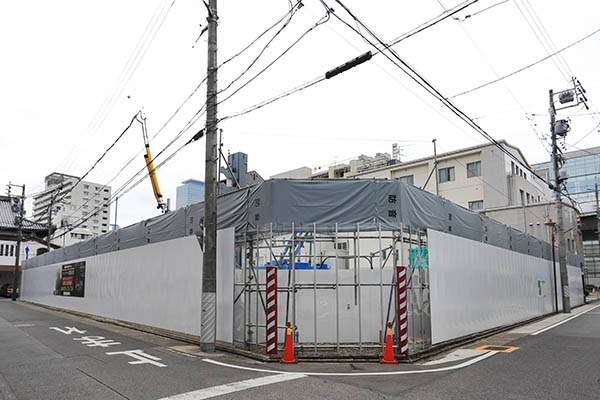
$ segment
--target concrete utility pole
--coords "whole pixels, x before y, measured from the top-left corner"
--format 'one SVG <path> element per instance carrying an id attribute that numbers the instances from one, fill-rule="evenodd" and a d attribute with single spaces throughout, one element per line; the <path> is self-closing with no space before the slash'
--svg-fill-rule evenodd
<path id="1" fill-rule="evenodd" d="M 22 232 L 24 212 L 25 186 L 26 185 L 21 185 L 22 191 L 20 202 L 19 218 L 18 223 L 18 228 L 16 250 L 15 261 L 15 265 L 13 277 L 13 282 L 12 301 L 16 301 L 17 295 L 19 271 L 20 254 L 20 250 L 22 238 Z"/>
<path id="2" fill-rule="evenodd" d="M 437 152 L 436 143 L 437 139 L 433 139 L 432 142 L 433 142 L 434 154 L 434 163 L 435 175 L 436 191 L 436 195 L 439 196 L 439 176 L 438 171 Z"/>
<path id="3" fill-rule="evenodd" d="M 205 165 L 204 239 L 204 247 L 202 279 L 201 340 L 201 350 L 206 351 L 214 351 L 216 339 L 216 259 L 217 237 L 217 165 L 218 161 L 217 128 L 217 28 L 218 21 L 217 10 L 217 0 L 209 0 L 208 9 L 208 46 L 206 119 L 205 136 L 206 140 Z"/>
<path id="4" fill-rule="evenodd" d="M 549 92 L 549 105 L 552 145 L 552 154 L 554 173 L 554 181 L 555 201 L 557 213 L 557 220 L 556 231 L 558 235 L 559 253 L 559 264 L 561 283 L 563 306 L 563 313 L 571 313 L 568 274 L 566 260 L 566 244 L 564 232 L 564 221 L 562 207 L 560 175 L 558 157 L 557 136 L 555 128 L 555 122 L 556 110 L 554 104 L 554 94 L 552 88 Z"/>

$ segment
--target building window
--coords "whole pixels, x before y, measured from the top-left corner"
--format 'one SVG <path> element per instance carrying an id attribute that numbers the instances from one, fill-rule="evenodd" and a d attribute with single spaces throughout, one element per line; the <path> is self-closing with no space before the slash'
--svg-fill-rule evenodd
<path id="1" fill-rule="evenodd" d="M 3 256 L 4 254 L 4 244 L 0 244 L 0 256 Z"/>
<path id="2" fill-rule="evenodd" d="M 439 170 L 439 179 L 440 183 L 452 181 L 456 180 L 455 179 L 454 167 L 446 167 L 448 168 L 443 168 Z"/>
<path id="3" fill-rule="evenodd" d="M 12 257 L 14 254 L 14 245 L 11 245 L 10 248 L 10 256 Z"/>
<path id="4" fill-rule="evenodd" d="M 521 204 L 524 205 L 525 203 L 525 192 L 522 190 L 520 190 L 520 196 Z"/>
<path id="5" fill-rule="evenodd" d="M 476 161 L 478 162 L 468 163 L 467 166 L 467 178 L 476 177 L 481 176 L 481 161 Z"/>
<path id="6" fill-rule="evenodd" d="M 471 201 L 468 203 L 468 207 L 469 209 L 474 211 L 483 209 L 483 200 L 479 200 L 475 201 Z"/>
<path id="7" fill-rule="evenodd" d="M 89 189 L 89 185 L 85 184 L 83 185 L 84 189 Z"/>
<path id="8" fill-rule="evenodd" d="M 529 193 L 526 193 L 527 204 L 530 204 L 531 198 Z"/>
<path id="9" fill-rule="evenodd" d="M 414 185 L 414 175 L 410 175 L 406 176 L 403 176 L 399 178 L 399 182 L 400 181 L 407 184 Z"/>
<path id="10" fill-rule="evenodd" d="M 89 192 L 88 191 L 84 191 L 83 194 L 84 196 L 88 196 L 89 194 Z"/>
<path id="11" fill-rule="evenodd" d="M 523 176 L 526 181 L 527 179 L 527 174 L 525 173 L 524 172 Z"/>

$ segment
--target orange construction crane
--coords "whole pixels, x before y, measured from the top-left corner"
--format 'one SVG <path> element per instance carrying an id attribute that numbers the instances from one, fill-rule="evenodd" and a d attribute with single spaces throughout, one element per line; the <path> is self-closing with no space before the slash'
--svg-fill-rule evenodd
<path id="1" fill-rule="evenodd" d="M 144 156 L 145 162 L 147 167 L 155 198 L 157 202 L 157 208 L 161 210 L 164 213 L 169 211 L 166 203 L 163 202 L 162 197 L 156 176 L 155 170 L 153 164 L 153 160 L 151 155 L 146 123 L 146 119 L 143 115 L 141 110 L 136 116 L 136 120 L 142 125 L 142 130 L 146 153 Z"/>

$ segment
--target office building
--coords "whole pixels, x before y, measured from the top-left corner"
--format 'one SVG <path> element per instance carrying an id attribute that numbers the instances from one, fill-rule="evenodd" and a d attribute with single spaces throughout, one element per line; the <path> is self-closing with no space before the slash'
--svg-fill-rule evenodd
<path id="1" fill-rule="evenodd" d="M 205 183 L 201 181 L 192 179 L 189 179 L 182 182 L 182 185 L 176 188 L 176 208 L 178 209 L 194 203 L 203 202 L 205 193 Z"/>

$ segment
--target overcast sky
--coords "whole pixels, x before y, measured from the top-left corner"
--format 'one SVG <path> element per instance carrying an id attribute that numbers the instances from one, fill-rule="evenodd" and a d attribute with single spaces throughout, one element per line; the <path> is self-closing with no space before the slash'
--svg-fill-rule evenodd
<path id="1" fill-rule="evenodd" d="M 118 136 L 142 107 L 147 118 L 149 133 L 152 137 L 206 75 L 206 34 L 195 42 L 206 22 L 206 9 L 201 0 L 57 1 L 25 0 L 0 3 L 0 27 L 2 60 L 0 64 L 1 154 L 0 183 L 25 183 L 30 194 L 43 188 L 43 177 L 54 171 L 81 176 Z M 485 142 L 482 137 L 449 112 L 380 54 L 368 63 L 249 114 L 222 122 L 224 151 L 248 153 L 250 167 L 265 177 L 300 166 L 322 167 L 362 155 L 389 152 L 396 141 L 402 148 L 404 161 L 432 154 L 431 138 L 437 138 L 439 153 Z M 457 20 L 449 19 L 394 46 L 399 55 L 448 97 L 511 72 L 546 56 L 551 45 L 561 49 L 600 28 L 600 3 L 596 0 L 481 0 L 458 14 Z M 594 111 L 600 109 L 600 33 L 563 52 L 563 59 L 553 58 L 501 82 L 454 99 L 455 103 L 497 139 L 504 139 L 520 148 L 530 163 L 547 161 L 549 156 L 541 142 L 548 136 L 548 89 L 566 90 L 571 70 L 587 90 Z M 220 106 L 219 117 L 227 116 L 321 75 L 328 70 L 372 48 L 364 40 L 333 17 L 305 36 L 298 44 L 259 77 Z M 288 11 L 287 0 L 219 1 L 219 62 L 231 57 Z M 445 11 L 439 1 L 343 0 L 346 5 L 387 42 Z M 229 90 L 219 95 L 221 100 L 263 68 L 326 14 L 319 0 L 303 0 L 303 6 L 250 71 Z M 186 178 L 204 179 L 204 140 L 185 148 L 156 173 L 164 196 L 175 202 L 175 188 Z M 143 147 L 141 128 L 135 123 L 86 180 L 108 183 Z M 119 224 L 123 226 L 158 214 L 148 179 L 119 199 Z M 572 129 L 566 142 L 585 148 L 600 145 L 596 127 L 600 117 L 578 107 L 569 110 Z M 155 155 L 180 131 L 205 101 L 206 87 L 202 86 L 150 145 Z M 275 31 L 219 70 L 219 88 L 224 88 L 245 69 Z M 145 165 L 141 154 L 110 183 L 115 191 Z M 167 156 L 202 127 L 204 116 L 166 152 Z M 342 18 L 351 21 L 334 0 L 327 1 Z M 441 0 L 447 9 L 463 1 Z M 146 38 L 140 51 L 136 51 L 140 38 Z"/>

